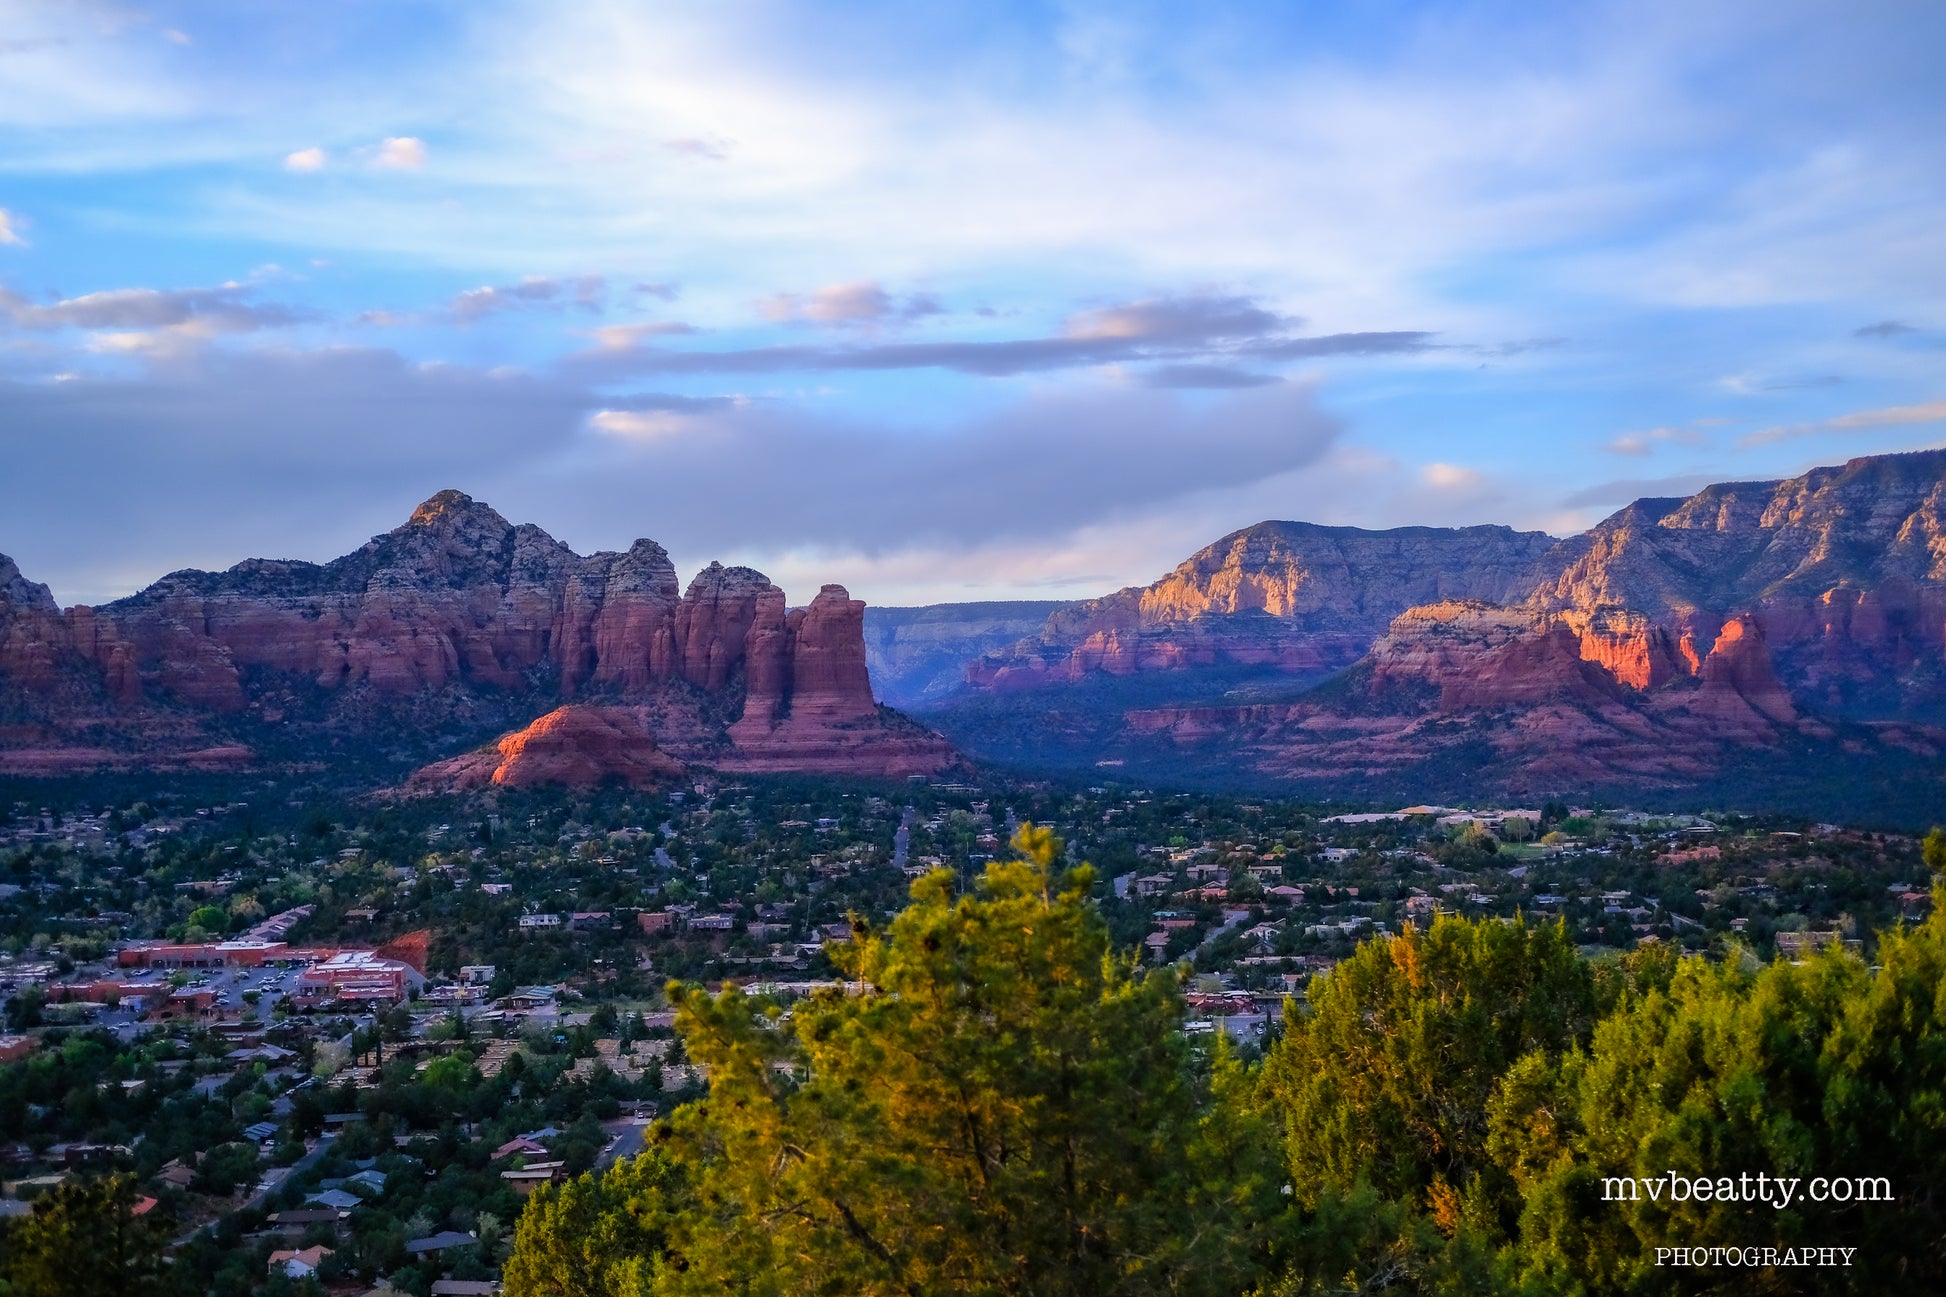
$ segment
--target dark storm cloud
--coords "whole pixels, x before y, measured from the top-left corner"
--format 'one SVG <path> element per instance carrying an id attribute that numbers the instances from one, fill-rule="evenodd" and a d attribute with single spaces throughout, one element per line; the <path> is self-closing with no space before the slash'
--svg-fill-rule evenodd
<path id="1" fill-rule="evenodd" d="M 929 342 L 828 346 L 790 344 L 722 351 L 698 351 L 649 346 L 606 347 L 565 360 L 565 371 L 595 382 L 653 375 L 753 374 L 792 371 L 880 371 L 940 368 L 978 376 L 995 377 L 1144 360 L 1289 360 L 1333 356 L 1412 353 L 1429 349 L 1432 335 L 1424 331 L 1347 333 L 1305 337 L 1290 336 L 1284 331 L 1298 323 L 1237 297 L 1187 297 L 1139 302 L 1081 313 L 1069 319 L 1061 335 L 1013 340 Z"/>

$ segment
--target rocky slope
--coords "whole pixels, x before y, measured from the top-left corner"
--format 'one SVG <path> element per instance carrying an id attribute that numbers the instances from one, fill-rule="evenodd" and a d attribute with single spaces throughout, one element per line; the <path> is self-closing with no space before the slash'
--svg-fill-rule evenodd
<path id="1" fill-rule="evenodd" d="M 900 763 L 935 769 L 953 758 L 942 742 L 879 716 L 865 664 L 861 605 L 831 585 L 806 609 L 787 611 L 784 593 L 753 569 L 712 564 L 682 588 L 666 552 L 652 541 L 582 557 L 531 524 L 516 526 L 458 491 L 429 498 L 402 526 L 327 564 L 252 559 L 221 573 L 182 571 L 112 605 L 59 611 L 49 594 L 0 562 L 0 770 L 65 769 L 99 760 L 138 765 L 187 760 L 217 736 L 291 753 L 363 738 L 412 750 L 490 728 L 509 728 L 569 700 L 632 704 L 660 747 L 689 762 L 769 762 L 783 770 L 799 756 L 823 770 L 869 773 Z M 582 713 L 571 713 L 529 737 L 537 753 L 594 733 Z"/>
<path id="2" fill-rule="evenodd" d="M 684 773 L 685 765 L 656 746 L 651 724 L 632 710 L 567 704 L 485 748 L 432 764 L 416 773 L 407 784 L 414 791 L 450 791 L 499 786 L 523 788 L 552 783 L 583 787 L 614 779 L 636 787 L 654 787 Z"/>
<path id="3" fill-rule="evenodd" d="M 1684 500 L 1639 500 L 1581 536 L 1561 541 L 1506 531 L 1354 533 L 1278 522 L 1228 536 L 1159 581 L 1053 616 L 1037 637 L 968 665 L 968 677 L 994 700 L 940 723 L 998 757 L 1044 742 L 1049 722 L 1010 746 L 1007 723 L 1058 715 L 1081 745 L 1153 770 L 1230 766 L 1280 778 L 1343 784 L 1349 776 L 1400 775 L 1446 758 L 1480 785 L 1530 790 L 1681 785 L 1755 762 L 1882 763 L 1932 787 L 1941 783 L 1946 717 L 1946 450 L 1861 459 L 1785 481 L 1715 485 Z M 1212 701 L 1195 681 L 1223 663 L 1259 663 L 1307 686 L 1322 668 L 1347 667 L 1322 688 L 1267 701 Z M 1083 697 L 1113 702 L 1099 682 L 1136 672 L 1173 672 L 1180 697 L 1115 708 L 1115 722 L 1088 724 Z M 1011 707 L 1003 695 L 1024 682 L 1049 687 Z"/>
<path id="4" fill-rule="evenodd" d="M 1265 522 L 1224 537 L 1148 587 L 1134 587 L 1056 611 L 1036 634 L 969 664 L 966 679 L 976 687 L 997 693 L 1080 681 L 1095 673 L 1120 676 L 1230 665 L 1261 667 L 1302 675 L 1326 675 L 1357 660 L 1393 617 L 1417 604 L 1453 598 L 1501 601 L 1525 592 L 1539 579 L 1557 542 L 1542 532 L 1519 533 L 1504 527 L 1453 529 L 1410 527 L 1379 531 L 1291 522 Z"/>

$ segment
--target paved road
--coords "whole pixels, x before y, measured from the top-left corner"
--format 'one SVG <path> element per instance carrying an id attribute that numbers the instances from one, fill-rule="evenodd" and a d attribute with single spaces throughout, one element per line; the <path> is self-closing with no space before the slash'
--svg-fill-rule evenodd
<path id="1" fill-rule="evenodd" d="M 1223 935 L 1248 920 L 1250 913 L 1246 910 L 1226 910 L 1224 920 L 1203 938 L 1196 948 L 1198 954 Z"/>
<path id="2" fill-rule="evenodd" d="M 182 1235 L 173 1241 L 172 1246 L 182 1246 L 198 1234 L 208 1231 L 228 1216 L 257 1207 L 285 1181 L 303 1172 L 329 1151 L 336 1139 L 336 1134 L 328 1132 L 320 1136 L 317 1144 L 291 1166 L 275 1185 L 254 1192 L 236 1209 Z"/>
<path id="3" fill-rule="evenodd" d="M 625 1118 L 618 1122 L 604 1123 L 604 1127 L 613 1137 L 611 1144 L 597 1157 L 595 1167 L 597 1171 L 603 1170 L 622 1158 L 635 1156 L 643 1151 L 647 1124 L 647 1119 Z"/>

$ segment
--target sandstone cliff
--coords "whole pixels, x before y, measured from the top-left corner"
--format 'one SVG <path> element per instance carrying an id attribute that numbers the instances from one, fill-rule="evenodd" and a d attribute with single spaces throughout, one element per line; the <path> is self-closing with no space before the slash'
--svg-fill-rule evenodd
<path id="1" fill-rule="evenodd" d="M 1127 675 L 1236 664 L 1318 676 L 1357 661 L 1392 618 L 1412 606 L 1446 599 L 1507 600 L 1531 590 L 1556 542 L 1542 533 L 1520 533 L 1504 527 L 1449 529 L 1410 527 L 1379 531 L 1291 522 L 1265 522 L 1224 537 L 1148 587 L 1135 587 L 1056 611 L 1036 635 L 968 664 L 967 678 L 974 686 L 998 692 L 1080 681 L 1092 674 Z"/>
<path id="2" fill-rule="evenodd" d="M 1399 771 L 1462 749 L 1481 786 L 1681 785 L 1769 751 L 1803 753 L 1830 743 L 1825 760 L 1899 753 L 1933 762 L 1946 738 L 1927 724 L 1946 723 L 1946 450 L 1861 459 L 1785 481 L 1720 484 L 1681 500 L 1637 500 L 1583 535 L 1562 541 L 1496 529 L 1378 532 L 1266 523 L 1223 539 L 1158 582 L 1056 613 L 1036 636 L 968 665 L 968 679 L 990 694 L 1146 672 L 1178 674 L 1177 699 L 1119 713 L 1132 744 L 1115 761 L 1234 762 L 1262 773 L 1329 782 L 1355 772 Z M 1209 703 L 1194 680 L 1221 663 L 1257 663 L 1308 685 L 1316 667 L 1347 668 L 1317 692 L 1286 701 Z M 984 717 L 979 751 L 1015 755 L 1001 727 Z M 1038 690 L 1034 707 L 1047 717 L 1063 714 L 1058 688 Z"/>
<path id="3" fill-rule="evenodd" d="M 0 558 L 0 769 L 8 751 L 40 753 L 17 768 L 157 762 L 207 748 L 215 730 L 288 750 L 375 735 L 422 746 L 527 719 L 573 699 L 632 705 L 664 749 L 687 761 L 763 761 L 786 770 L 797 753 L 821 770 L 938 769 L 954 757 L 936 738 L 919 754 L 910 732 L 879 717 L 865 663 L 861 604 L 829 585 L 809 608 L 787 613 L 784 593 L 755 570 L 712 563 L 682 589 L 666 551 L 652 541 L 583 557 L 532 525 L 515 525 L 460 492 L 446 490 L 421 504 L 404 524 L 330 564 L 252 559 L 221 573 L 178 571 L 124 601 L 60 612 L 47 592 Z M 569 769 L 560 744 L 596 740 L 589 716 L 573 711 L 532 733 L 509 769 Z"/>

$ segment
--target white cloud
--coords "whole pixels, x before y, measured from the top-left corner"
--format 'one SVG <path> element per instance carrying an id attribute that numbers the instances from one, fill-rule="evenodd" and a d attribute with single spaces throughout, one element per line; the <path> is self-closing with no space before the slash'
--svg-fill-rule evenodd
<path id="1" fill-rule="evenodd" d="M 315 172 L 324 169 L 327 163 L 327 155 L 322 148 L 316 146 L 288 153 L 284 160 L 284 169 L 295 172 Z"/>
<path id="2" fill-rule="evenodd" d="M 1440 490 L 1469 490 L 1480 486 L 1485 480 L 1484 475 L 1477 469 L 1436 461 L 1421 468 L 1421 479 L 1429 485 Z"/>
<path id="3" fill-rule="evenodd" d="M 388 137 L 378 147 L 373 159 L 373 166 L 386 169 L 419 170 L 425 166 L 428 158 L 428 150 L 423 141 L 414 137 Z"/>
<path id="4" fill-rule="evenodd" d="M 25 246 L 25 240 L 19 231 L 24 222 L 17 215 L 4 208 L 0 208 L 0 245 L 13 246 Z"/>

